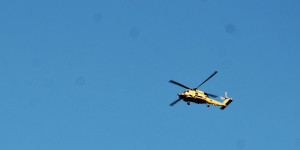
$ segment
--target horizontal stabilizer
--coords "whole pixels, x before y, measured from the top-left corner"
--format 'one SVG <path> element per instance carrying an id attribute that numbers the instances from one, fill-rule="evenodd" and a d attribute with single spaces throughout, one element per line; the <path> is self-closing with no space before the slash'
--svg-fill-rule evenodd
<path id="1" fill-rule="evenodd" d="M 223 106 L 219 109 L 223 110 L 234 100 L 229 99 L 231 100 L 228 100 L 227 104 L 226 102 L 226 106 Z"/>

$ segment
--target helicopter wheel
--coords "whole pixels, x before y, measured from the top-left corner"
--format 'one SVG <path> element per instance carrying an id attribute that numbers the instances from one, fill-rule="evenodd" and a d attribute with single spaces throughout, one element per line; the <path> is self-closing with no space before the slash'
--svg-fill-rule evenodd
<path id="1" fill-rule="evenodd" d="M 207 105 L 207 107 L 210 107 L 210 105 Z"/>
<path id="2" fill-rule="evenodd" d="M 187 105 L 190 105 L 190 102 L 187 102 Z"/>

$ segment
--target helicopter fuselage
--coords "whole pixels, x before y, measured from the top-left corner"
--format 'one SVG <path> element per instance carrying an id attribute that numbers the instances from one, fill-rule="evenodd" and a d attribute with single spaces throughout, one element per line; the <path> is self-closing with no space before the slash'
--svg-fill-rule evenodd
<path id="1" fill-rule="evenodd" d="M 215 105 L 224 106 L 224 104 L 220 102 L 213 99 L 209 98 L 207 94 L 206 95 L 203 91 L 195 90 L 186 90 L 186 91 L 182 93 L 178 93 L 179 98 L 183 99 L 184 101 L 189 103 L 190 102 L 191 102 L 199 104 L 208 104 L 208 105 L 210 104 Z"/>

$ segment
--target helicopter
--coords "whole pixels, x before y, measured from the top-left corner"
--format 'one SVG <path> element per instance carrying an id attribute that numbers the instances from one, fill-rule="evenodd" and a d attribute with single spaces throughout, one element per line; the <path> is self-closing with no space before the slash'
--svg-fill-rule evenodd
<path id="1" fill-rule="evenodd" d="M 176 100 L 169 105 L 172 106 L 179 102 L 181 100 L 186 101 L 188 106 L 192 102 L 198 104 L 207 104 L 207 108 L 208 107 L 211 105 L 221 106 L 220 110 L 224 110 L 233 100 L 232 98 L 227 97 L 227 92 L 225 92 L 225 97 L 222 97 L 221 95 L 221 99 L 225 101 L 221 102 L 220 102 L 209 97 L 217 98 L 218 96 L 211 94 L 198 90 L 197 89 L 201 86 L 216 74 L 217 74 L 217 71 L 215 71 L 215 72 L 199 85 L 195 88 L 190 88 L 186 86 L 175 81 L 171 80 L 168 82 L 175 84 L 184 88 L 187 89 L 186 91 L 182 93 L 178 93 L 179 99 Z"/>

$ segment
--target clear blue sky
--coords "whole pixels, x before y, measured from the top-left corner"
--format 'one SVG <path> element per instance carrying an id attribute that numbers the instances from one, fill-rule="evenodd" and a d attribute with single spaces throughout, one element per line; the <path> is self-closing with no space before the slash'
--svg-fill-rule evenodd
<path id="1" fill-rule="evenodd" d="M 245 150 L 262 149 L 283 150 L 281 149 L 300 150 L 300 128 L 299 69 L 300 59 L 300 2 L 296 0 L 228 0 L 224 1 L 214 0 L 153 0 L 149 1 L 129 0 L 87 0 L 83 1 L 73 0 L 0 0 L 0 7 L 0 120 L 0 150 L 7 150 L 129 150 L 163 150 L 167 149 L 178 150 L 189 149 L 224 150 L 241 149 Z M 235 100 L 223 112 L 218 107 L 192 104 L 188 107 L 183 101 L 172 107 L 168 105 L 177 98 L 177 94 L 185 89 L 167 82 L 172 79 L 194 88 L 216 70 L 220 72 L 200 88 L 200 90 L 223 96 L 225 91 Z"/>

